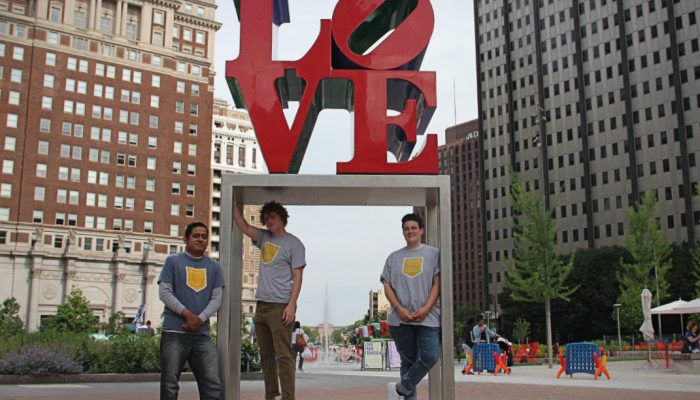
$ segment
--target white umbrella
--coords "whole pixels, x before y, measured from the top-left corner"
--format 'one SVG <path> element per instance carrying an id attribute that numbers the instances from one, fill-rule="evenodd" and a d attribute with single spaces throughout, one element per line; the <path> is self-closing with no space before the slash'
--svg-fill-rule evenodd
<path id="1" fill-rule="evenodd" d="M 680 317 L 681 330 L 681 334 L 684 332 L 683 315 L 685 312 L 679 310 L 678 308 L 687 304 L 688 302 L 679 299 L 677 300 L 651 309 L 651 314 L 669 315 L 674 314 L 678 314 Z"/>
<path id="2" fill-rule="evenodd" d="M 685 312 L 680 311 L 678 308 L 685 305 L 689 303 L 680 299 L 669 303 L 665 304 L 651 309 L 651 315 L 659 314 L 663 315 L 672 314 L 684 314 Z"/>
<path id="3" fill-rule="evenodd" d="M 652 293 L 646 288 L 641 292 L 642 309 L 644 316 L 644 321 L 639 329 L 642 333 L 646 341 L 651 341 L 654 337 L 654 331 L 651 318 L 651 313 Z M 651 362 L 650 346 L 646 346 L 648 347 L 648 361 Z"/>
<path id="4" fill-rule="evenodd" d="M 644 316 L 644 321 L 639 329 L 643 334 L 645 340 L 653 340 L 654 336 L 654 331 L 651 318 L 651 311 L 652 293 L 646 288 L 641 292 L 642 309 Z"/>
<path id="5" fill-rule="evenodd" d="M 690 301 L 683 305 L 676 307 L 675 310 L 680 313 L 687 314 L 689 314 L 700 313 L 700 298 Z"/>

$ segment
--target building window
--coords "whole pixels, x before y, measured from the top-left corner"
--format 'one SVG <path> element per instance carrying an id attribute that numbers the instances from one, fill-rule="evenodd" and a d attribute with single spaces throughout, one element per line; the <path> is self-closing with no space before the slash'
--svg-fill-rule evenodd
<path id="1" fill-rule="evenodd" d="M 37 152 L 38 154 L 43 155 L 48 155 L 49 149 L 49 142 L 47 141 L 40 140 L 38 143 Z"/>
<path id="2" fill-rule="evenodd" d="M 39 163 L 36 167 L 36 177 L 45 178 L 46 178 L 47 174 L 47 166 L 48 165 Z M 5 169 L 4 163 L 3 162 L 3 172 Z"/>
<path id="3" fill-rule="evenodd" d="M 10 128 L 17 128 L 18 126 L 18 115 L 16 114 L 12 114 L 8 113 L 7 115 L 6 126 Z"/>
<path id="4" fill-rule="evenodd" d="M 205 32 L 201 31 L 196 31 L 195 38 L 195 42 L 198 44 L 205 44 Z"/>
<path id="5" fill-rule="evenodd" d="M 153 19 L 153 23 L 156 24 L 160 25 L 164 25 L 165 21 L 165 14 L 163 11 L 159 10 L 155 10 L 154 12 Z"/>
<path id="6" fill-rule="evenodd" d="M 24 48 L 22 47 L 17 47 L 14 47 L 13 52 L 13 57 L 12 55 L 13 60 L 19 61 L 23 61 L 24 57 Z"/>
<path id="7" fill-rule="evenodd" d="M 45 188 L 41 186 L 35 186 L 34 191 L 34 200 L 37 201 L 44 201 L 45 199 Z"/>
<path id="8" fill-rule="evenodd" d="M 85 29 L 87 28 L 87 10 L 85 6 L 86 5 L 80 4 L 77 9 L 74 10 L 74 26 L 78 28 Z"/>
<path id="9" fill-rule="evenodd" d="M 11 197 L 12 193 L 12 184 L 8 183 L 1 183 L 0 186 L 0 197 L 9 198 Z"/>
<path id="10" fill-rule="evenodd" d="M 49 14 L 49 19 L 51 22 L 60 23 L 62 22 L 62 12 L 63 10 L 61 5 L 59 4 L 52 4 L 50 5 Z"/>
<path id="11" fill-rule="evenodd" d="M 21 98 L 20 92 L 16 91 L 10 91 L 9 93 L 8 100 L 8 104 L 13 105 L 19 105 L 20 103 L 20 96 Z"/>
<path id="12" fill-rule="evenodd" d="M 42 99 L 42 109 L 47 110 L 51 110 L 52 108 L 52 97 L 48 96 L 43 96 Z"/>
<path id="13" fill-rule="evenodd" d="M 11 71 L 10 81 L 14 83 L 22 83 L 22 71 L 23 70 L 19 69 L 12 68 Z"/>
<path id="14" fill-rule="evenodd" d="M 4 145 L 4 149 L 8 151 L 15 151 L 16 145 L 16 138 L 12 136 L 6 136 L 5 138 Z"/>
<path id="15" fill-rule="evenodd" d="M 136 17 L 132 15 L 133 16 L 129 16 L 126 23 L 125 36 L 127 39 L 135 41 L 139 39 L 138 34 L 139 26 L 139 22 Z"/>

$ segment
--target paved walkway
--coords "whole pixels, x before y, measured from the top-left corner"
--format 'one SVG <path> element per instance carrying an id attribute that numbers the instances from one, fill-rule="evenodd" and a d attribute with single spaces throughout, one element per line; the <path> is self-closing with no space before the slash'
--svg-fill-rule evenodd
<path id="1" fill-rule="evenodd" d="M 649 367 L 642 361 L 608 362 L 609 370 L 613 377 L 609 382 L 605 377 L 594 382 L 591 375 L 582 374 L 556 379 L 557 365 L 552 369 L 542 366 L 516 366 L 510 376 L 477 375 L 463 376 L 459 371 L 459 366 L 455 366 L 456 399 L 478 399 L 491 400 L 502 398 L 521 400 L 558 399 L 597 400 L 601 399 L 668 400 L 698 399 L 700 394 L 700 375 L 678 375 L 656 364 Z M 360 371 L 357 365 L 305 365 L 306 371 L 297 375 L 297 400 L 354 400 L 358 399 L 381 400 L 386 398 L 386 384 L 398 377 L 398 371 Z M 140 382 L 136 383 L 113 383 L 58 385 L 0 385 L 0 399 L 81 400 L 93 399 L 108 400 L 118 399 L 139 400 L 150 400 L 158 398 L 158 382 Z M 263 400 L 263 381 L 243 381 L 241 385 L 240 400 Z M 192 382 L 183 382 L 180 399 L 187 400 L 197 400 L 196 385 Z M 427 399 L 427 380 L 420 385 L 419 399 Z"/>

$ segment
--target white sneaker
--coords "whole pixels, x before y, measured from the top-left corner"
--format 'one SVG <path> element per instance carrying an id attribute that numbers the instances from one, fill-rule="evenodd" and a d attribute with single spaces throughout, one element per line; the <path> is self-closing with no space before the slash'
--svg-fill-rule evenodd
<path id="1" fill-rule="evenodd" d="M 404 396 L 399 395 L 397 391 L 396 390 L 396 382 L 391 382 L 387 384 L 387 399 L 390 400 L 403 400 Z"/>

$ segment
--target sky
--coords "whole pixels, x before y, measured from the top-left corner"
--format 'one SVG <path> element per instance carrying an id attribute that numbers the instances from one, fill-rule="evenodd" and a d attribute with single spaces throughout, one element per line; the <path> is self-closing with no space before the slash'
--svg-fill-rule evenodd
<path id="1" fill-rule="evenodd" d="M 304 326 L 314 326 L 326 322 L 339 326 L 348 325 L 364 317 L 368 309 L 369 291 L 382 288 L 379 279 L 386 257 L 393 251 L 404 246 L 400 220 L 403 215 L 411 211 L 408 207 L 296 207 L 289 207 L 290 216 L 287 230 L 301 239 L 305 246 L 307 266 L 304 273 L 303 284 L 297 307 L 297 318 Z M 476 79 L 476 66 L 472 1 L 462 0 L 432 0 L 435 17 L 435 28 L 420 70 L 437 72 L 437 108 L 426 132 L 438 134 L 438 143 L 444 143 L 444 132 L 447 127 L 476 118 L 478 113 Z M 353 154 L 351 114 L 343 110 L 323 110 L 319 116 L 300 169 L 300 174 L 335 174 L 336 163 L 350 160 Z M 289 0 L 291 22 L 282 26 L 279 30 L 277 55 L 279 60 L 296 60 L 303 56 L 318 36 L 320 19 L 331 19 L 336 0 Z M 240 27 L 232 0 L 217 1 L 217 21 L 223 24 L 216 37 L 215 82 L 215 97 L 233 102 L 225 80 L 225 63 L 238 57 Z M 423 138 L 419 138 L 414 154 L 423 148 Z M 326 305 L 328 309 L 328 322 L 324 316 Z"/>

